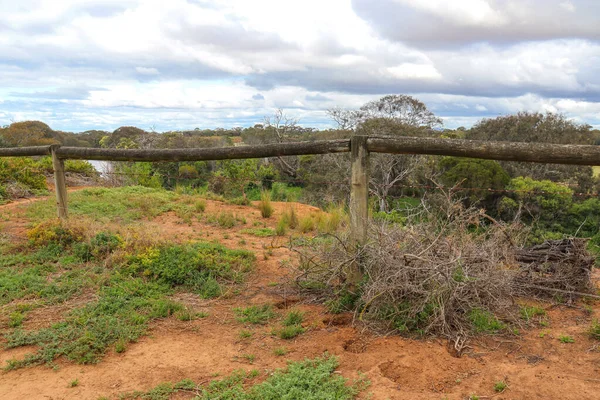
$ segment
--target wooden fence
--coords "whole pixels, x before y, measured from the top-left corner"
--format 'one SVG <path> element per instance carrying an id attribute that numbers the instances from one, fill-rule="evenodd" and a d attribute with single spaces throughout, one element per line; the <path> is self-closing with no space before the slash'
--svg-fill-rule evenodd
<path id="1" fill-rule="evenodd" d="M 64 159 L 156 162 L 199 161 L 258 158 L 303 155 L 312 155 L 351 152 L 351 178 L 350 217 L 352 240 L 357 247 L 363 245 L 367 240 L 368 211 L 369 153 L 414 154 L 454 156 L 496 160 L 600 166 L 600 146 L 582 145 L 569 145 L 511 142 L 499 142 L 433 138 L 353 136 L 349 139 L 283 143 L 247 146 L 218 148 L 169 149 L 114 149 L 63 147 L 58 145 L 15 148 L 0 148 L 0 157 L 40 156 L 52 155 L 58 215 L 61 219 L 67 218 L 67 193 L 65 181 Z"/>

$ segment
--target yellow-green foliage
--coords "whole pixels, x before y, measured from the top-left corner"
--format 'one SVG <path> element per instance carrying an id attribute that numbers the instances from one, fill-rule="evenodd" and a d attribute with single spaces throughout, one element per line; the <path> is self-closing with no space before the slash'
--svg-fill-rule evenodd
<path id="1" fill-rule="evenodd" d="M 0 158 L 0 200 L 7 199 L 13 196 L 5 188 L 9 186 L 15 186 L 19 187 L 19 192 L 26 194 L 31 194 L 31 191 L 35 191 L 46 190 L 46 179 L 43 173 L 43 168 L 37 162 L 30 158 L 21 157 L 19 158 Z"/>
<path id="2" fill-rule="evenodd" d="M 261 194 L 261 199 L 258 206 L 259 209 L 263 218 L 267 218 L 271 217 L 274 211 L 271 201 L 270 192 L 266 191 L 262 191 Z"/>
<path id="3" fill-rule="evenodd" d="M 315 228 L 315 222 L 312 216 L 308 215 L 304 217 L 302 217 L 299 221 L 299 228 L 302 233 L 307 233 L 314 230 Z"/>
<path id="4" fill-rule="evenodd" d="M 82 225 L 78 225 L 75 223 L 63 223 L 57 219 L 41 222 L 27 232 L 28 239 L 36 246 L 42 246 L 51 243 L 55 243 L 65 245 L 78 242 L 83 240 L 85 236 L 85 229 Z"/>

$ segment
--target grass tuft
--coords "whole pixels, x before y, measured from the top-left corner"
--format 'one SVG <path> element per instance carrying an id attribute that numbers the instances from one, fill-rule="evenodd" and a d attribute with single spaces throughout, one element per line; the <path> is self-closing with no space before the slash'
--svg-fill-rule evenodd
<path id="1" fill-rule="evenodd" d="M 237 320 L 242 323 L 259 324 L 265 325 L 267 321 L 275 317 L 275 313 L 271 305 L 266 304 L 259 306 L 251 306 L 244 308 L 235 308 L 234 311 L 237 316 Z"/>
<path id="2" fill-rule="evenodd" d="M 261 194 L 261 199 L 258 206 L 259 209 L 263 218 L 269 218 L 273 215 L 274 209 L 271 203 L 271 196 L 269 191 L 262 191 Z"/>

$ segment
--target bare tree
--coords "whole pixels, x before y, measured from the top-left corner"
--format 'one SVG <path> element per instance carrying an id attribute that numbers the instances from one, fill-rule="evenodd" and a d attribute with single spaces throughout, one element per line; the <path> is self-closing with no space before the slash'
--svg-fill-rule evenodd
<path id="1" fill-rule="evenodd" d="M 283 143 L 293 141 L 291 134 L 296 131 L 296 130 L 299 119 L 287 116 L 282 109 L 277 109 L 273 115 L 264 117 L 264 124 L 263 126 L 266 131 L 273 134 L 271 137 L 278 143 Z M 297 157 L 283 157 L 279 156 L 276 163 L 280 170 L 290 177 L 295 178 L 297 177 L 299 164 Z M 273 140 L 267 139 L 270 143 Z"/>

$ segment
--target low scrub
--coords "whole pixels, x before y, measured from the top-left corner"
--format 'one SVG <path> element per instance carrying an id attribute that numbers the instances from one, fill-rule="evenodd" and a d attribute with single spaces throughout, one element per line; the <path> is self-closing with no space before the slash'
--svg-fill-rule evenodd
<path id="1" fill-rule="evenodd" d="M 227 377 L 202 385 L 196 383 L 188 379 L 183 380 L 174 384 L 168 383 L 162 383 L 148 392 L 136 392 L 119 395 L 119 399 L 144 399 L 167 400 L 174 394 L 181 391 L 195 395 L 198 400 L 220 399 L 227 400 L 231 399 L 244 400 L 268 400 L 291 399 L 317 400 L 326 399 L 351 400 L 368 387 L 369 382 L 363 379 L 350 382 L 345 378 L 334 372 L 340 364 L 335 357 L 324 356 L 297 362 L 289 362 L 287 368 L 277 370 L 260 383 L 253 383 L 252 380 L 259 377 L 260 373 L 256 370 L 248 372 L 241 370 L 235 371 Z"/>

